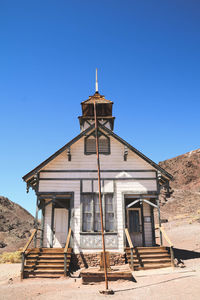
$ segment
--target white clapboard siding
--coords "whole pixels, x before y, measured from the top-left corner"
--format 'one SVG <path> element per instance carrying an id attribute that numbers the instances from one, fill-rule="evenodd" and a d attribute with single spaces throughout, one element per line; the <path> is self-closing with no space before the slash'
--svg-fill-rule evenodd
<path id="1" fill-rule="evenodd" d="M 39 186 L 39 192 L 73 192 L 74 194 L 74 217 L 73 215 L 74 221 L 74 249 L 75 251 L 79 251 L 80 239 L 80 234 L 79 236 L 80 228 L 80 182 L 78 181 L 72 181 L 68 182 L 64 181 L 40 181 Z M 52 206 L 51 204 L 45 207 L 45 219 L 44 242 L 44 246 L 49 247 L 50 238 L 51 230 L 51 216 Z"/>
<path id="2" fill-rule="evenodd" d="M 156 181 L 154 180 L 146 180 L 148 181 L 143 180 L 139 181 L 139 180 L 135 181 L 131 180 L 132 181 L 116 181 L 115 184 L 115 192 L 117 199 L 117 222 L 119 238 L 119 246 L 121 251 L 123 251 L 123 247 L 124 243 L 123 244 L 124 234 L 124 222 L 123 218 L 124 214 L 123 209 L 124 202 L 124 198 L 125 194 L 144 194 L 148 192 L 149 190 L 152 191 L 156 191 Z M 145 236 L 146 234 L 147 240 L 149 245 L 152 244 L 151 223 L 145 225 L 146 231 Z M 149 205 L 145 203 L 144 206 L 144 215 L 146 216 L 150 216 L 150 210 Z"/>
<path id="3" fill-rule="evenodd" d="M 152 230 L 151 223 L 144 223 L 145 239 L 146 246 L 152 246 Z M 143 203 L 143 213 L 144 217 L 146 216 L 151 217 L 151 214 L 150 205 L 144 202 Z"/>
<path id="4" fill-rule="evenodd" d="M 84 178 L 91 178 L 96 179 L 99 177 L 98 176 L 97 172 L 88 172 L 90 171 L 84 172 L 61 172 L 63 173 L 57 172 L 45 172 L 45 171 L 40 174 L 40 178 L 78 178 L 76 179 Z M 145 178 L 143 177 L 150 178 L 156 178 L 156 175 L 154 171 L 152 172 L 130 172 L 121 171 L 117 172 L 101 172 L 101 177 L 102 179 L 107 178 L 112 178 L 110 179 L 117 178 L 115 179 L 126 178 Z"/>
<path id="5" fill-rule="evenodd" d="M 124 161 L 124 146 L 120 142 L 115 139 L 111 137 L 110 139 L 111 149 L 111 155 L 106 155 L 100 154 L 100 164 L 102 170 L 110 170 L 108 169 L 117 170 L 131 170 L 150 170 L 154 169 L 153 167 L 130 150 L 128 150 L 128 154 L 127 161 Z M 62 153 L 43 168 L 43 170 L 89 170 L 89 169 L 93 170 L 97 168 L 96 158 L 96 154 L 88 155 L 84 155 L 84 137 L 71 146 L 71 161 L 68 161 L 67 150 Z"/>
<path id="6" fill-rule="evenodd" d="M 124 223 L 123 219 L 124 213 L 123 209 L 124 201 L 124 194 L 143 194 L 149 191 L 156 191 L 157 189 L 155 174 L 153 167 L 130 150 L 128 150 L 128 154 L 127 161 L 124 161 L 124 146 L 112 137 L 110 138 L 111 146 L 111 155 L 100 155 L 101 170 L 119 170 L 115 172 L 102 172 L 101 175 L 104 180 L 104 186 L 102 186 L 102 191 L 107 192 L 114 193 L 114 197 L 116 205 L 116 217 L 117 223 L 119 251 L 123 252 L 124 242 Z M 68 161 L 68 157 L 66 151 L 61 154 L 45 166 L 42 170 L 68 170 L 69 172 L 40 172 L 40 176 L 43 180 L 39 181 L 39 192 L 74 192 L 74 248 L 75 254 L 82 250 L 80 247 L 80 186 L 80 178 L 93 178 L 93 191 L 98 192 L 97 173 L 89 171 L 97 169 L 96 155 L 84 155 L 84 137 L 71 146 L 71 161 Z M 44 242 L 44 246 L 49 247 L 51 228 L 51 205 L 48 205 L 45 209 L 45 221 Z M 83 180 L 82 185 L 84 192 L 91 192 L 92 186 L 92 180 Z M 145 224 L 145 235 L 150 245 L 152 242 L 152 237 L 150 224 Z M 150 211 L 147 205 L 145 203 L 144 208 L 145 216 L 149 215 Z M 126 172 L 123 170 L 145 170 L 149 172 Z M 69 170 L 89 170 L 86 172 L 71 172 Z M 56 180 L 60 178 L 73 178 L 76 180 Z M 55 178 L 55 180 L 44 180 L 45 178 Z M 141 178 L 152 178 L 151 180 L 139 179 Z M 127 180 L 120 180 L 120 178 L 127 178 Z M 115 178 L 118 180 L 111 180 Z"/>
<path id="7" fill-rule="evenodd" d="M 52 208 L 52 204 L 50 204 L 45 207 L 44 225 L 44 232 L 43 243 L 43 247 L 50 247 L 51 228 L 51 218 Z M 47 201 L 49 201 L 48 199 Z"/>

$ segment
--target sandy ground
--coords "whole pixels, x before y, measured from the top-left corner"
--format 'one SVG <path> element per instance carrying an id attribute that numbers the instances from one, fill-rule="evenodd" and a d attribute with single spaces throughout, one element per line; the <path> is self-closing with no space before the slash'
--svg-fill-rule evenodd
<path id="1" fill-rule="evenodd" d="M 99 294 L 99 290 L 103 290 L 105 286 L 104 283 L 84 286 L 81 283 L 81 278 L 57 279 L 26 279 L 21 282 L 19 278 L 20 264 L 4 264 L 0 265 L 0 299 L 7 300 L 13 299 L 17 300 L 44 299 L 54 299 L 58 300 L 67 299 L 79 300 L 111 299 L 155 299 L 200 299 L 200 225 L 198 224 L 176 224 L 176 226 L 172 226 L 168 224 L 166 228 L 172 240 L 175 241 L 175 248 L 177 248 L 186 266 L 185 268 L 168 268 L 156 270 L 138 271 L 133 273 L 136 282 L 117 281 L 109 283 L 109 288 L 113 289 L 116 294 L 108 296 Z"/>

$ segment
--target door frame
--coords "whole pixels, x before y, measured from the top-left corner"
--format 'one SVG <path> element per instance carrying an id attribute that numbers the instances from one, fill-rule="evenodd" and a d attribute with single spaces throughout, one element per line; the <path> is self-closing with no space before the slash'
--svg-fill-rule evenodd
<path id="1" fill-rule="evenodd" d="M 127 220 L 127 227 L 129 231 L 129 235 L 130 234 L 129 225 L 129 212 L 132 211 L 138 211 L 139 213 L 139 229 L 140 227 L 139 233 L 141 234 L 142 240 L 142 245 L 144 245 L 144 237 L 143 233 L 142 218 L 142 208 L 141 206 L 139 207 L 132 207 L 126 208 Z"/>
<path id="2" fill-rule="evenodd" d="M 70 203 L 69 210 L 69 227 L 71 228 L 72 232 L 70 242 L 70 247 L 73 248 L 74 243 L 74 239 L 73 235 L 74 231 L 74 192 L 70 191 L 56 192 L 51 192 L 45 191 L 47 192 L 39 192 L 38 191 L 37 196 L 40 201 L 40 203 L 43 203 L 42 207 L 44 209 L 43 222 L 43 223 L 47 222 L 45 221 L 46 215 L 46 206 L 52 204 L 51 213 L 51 221 L 50 226 L 51 230 L 50 237 L 49 245 L 48 247 L 52 248 L 53 246 L 53 236 L 54 216 L 54 208 L 56 201 L 56 199 L 63 198 L 69 199 Z M 41 245 L 43 248 L 43 243 L 44 233 L 42 233 L 41 236 Z M 47 202 L 46 199 L 50 199 Z"/>
<path id="3" fill-rule="evenodd" d="M 53 248 L 55 244 L 54 245 L 55 239 L 55 229 L 56 221 L 55 214 L 56 216 L 55 211 L 57 209 L 61 210 L 59 209 L 65 210 L 66 208 L 67 212 L 67 216 L 68 220 L 67 221 L 68 225 L 67 223 L 68 228 L 66 229 L 68 229 L 67 234 L 67 236 L 69 231 L 70 225 L 70 209 L 65 207 L 55 207 L 54 205 L 54 216 L 53 231 Z M 66 238 L 67 240 L 67 237 Z"/>
<path id="4" fill-rule="evenodd" d="M 141 231 L 142 237 L 142 244 L 144 248 L 145 246 L 145 235 L 143 210 L 143 204 L 142 197 L 143 199 L 145 195 L 141 194 L 136 194 L 133 192 L 122 192 L 122 196 L 123 202 L 122 206 L 123 210 L 123 217 L 124 229 L 126 228 L 128 224 L 127 215 L 127 209 L 131 208 L 132 207 L 127 207 L 126 200 L 133 199 L 134 201 L 132 202 L 136 201 L 136 203 L 132 206 L 136 205 L 139 201 L 140 205 L 138 208 L 140 208 L 141 219 L 142 233 Z M 124 243 L 124 247 L 128 246 L 127 245 L 126 237 L 124 232 L 123 231 Z M 133 206 L 132 208 L 134 208 Z M 136 206 L 135 208 L 137 208 Z"/>
<path id="5" fill-rule="evenodd" d="M 141 207 L 136 207 L 138 208 L 128 208 L 126 209 L 127 217 L 127 226 L 129 230 L 129 211 L 134 210 L 138 210 L 139 212 L 139 221 L 140 231 L 138 232 L 142 233 L 141 226 L 142 226 L 141 211 Z"/>

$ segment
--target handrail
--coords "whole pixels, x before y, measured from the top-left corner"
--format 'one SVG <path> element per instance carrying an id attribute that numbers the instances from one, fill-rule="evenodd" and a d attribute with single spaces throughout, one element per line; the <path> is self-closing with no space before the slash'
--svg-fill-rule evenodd
<path id="1" fill-rule="evenodd" d="M 130 248 L 131 254 L 131 269 L 134 270 L 133 254 L 133 249 L 134 247 L 129 233 L 128 228 L 125 228 L 125 234 Z"/>
<path id="2" fill-rule="evenodd" d="M 168 242 L 170 250 L 171 262 L 171 266 L 174 267 L 174 253 L 173 246 L 174 246 L 173 244 L 167 235 L 163 227 L 161 226 L 159 226 L 154 229 L 159 229 L 160 231 L 163 235 L 166 241 Z"/>
<path id="3" fill-rule="evenodd" d="M 69 247 L 69 244 L 71 236 L 71 228 L 69 228 L 69 229 L 66 242 L 64 250 L 64 254 L 65 252 L 66 254 Z"/>
<path id="4" fill-rule="evenodd" d="M 160 229 L 160 230 L 164 236 L 167 242 L 169 243 L 170 247 L 173 247 L 173 245 L 171 241 L 167 235 L 163 227 L 162 226 L 158 228 Z"/>
<path id="5" fill-rule="evenodd" d="M 25 257 L 25 253 L 28 247 L 32 241 L 37 232 L 37 229 L 34 229 L 28 241 L 22 250 L 21 254 L 22 256 L 21 272 L 21 279 L 25 278 L 24 277 L 24 269 Z"/>
<path id="6" fill-rule="evenodd" d="M 32 241 L 37 231 L 37 229 L 34 229 L 28 241 L 22 250 L 22 253 L 26 253 L 25 252 Z"/>
<path id="7" fill-rule="evenodd" d="M 125 228 L 125 232 L 128 243 L 130 248 L 134 248 L 132 242 L 131 237 L 130 239 L 130 235 L 128 229 L 129 228 Z"/>
<path id="8" fill-rule="evenodd" d="M 64 275 L 67 276 L 67 254 L 69 246 L 71 235 L 71 228 L 69 228 L 69 229 L 66 242 L 64 250 Z"/>

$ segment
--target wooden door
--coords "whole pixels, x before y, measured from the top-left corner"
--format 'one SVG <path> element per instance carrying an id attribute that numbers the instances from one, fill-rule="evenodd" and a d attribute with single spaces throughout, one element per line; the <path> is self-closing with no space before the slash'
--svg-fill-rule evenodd
<path id="1" fill-rule="evenodd" d="M 141 213 L 140 208 L 129 208 L 127 211 L 127 215 L 128 227 L 131 239 L 134 247 L 137 246 L 143 246 L 142 234 L 141 217 Z"/>
<path id="2" fill-rule="evenodd" d="M 62 208 L 55 208 L 54 215 L 54 238 L 53 247 L 56 248 L 64 247 L 66 242 L 68 231 L 68 220 L 69 214 L 68 209 Z"/>

